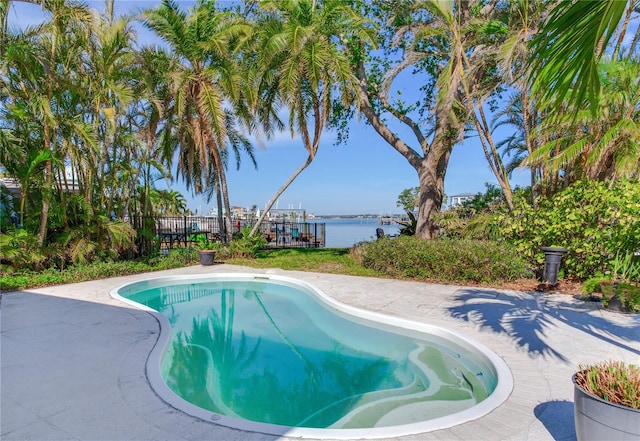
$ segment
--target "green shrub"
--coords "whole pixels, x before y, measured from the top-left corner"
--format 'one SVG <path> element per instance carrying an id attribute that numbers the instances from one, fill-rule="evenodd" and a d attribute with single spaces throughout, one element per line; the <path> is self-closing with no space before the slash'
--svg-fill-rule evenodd
<path id="1" fill-rule="evenodd" d="M 240 237 L 236 235 L 228 247 L 229 257 L 235 258 L 248 257 L 255 257 L 258 251 L 266 245 L 266 240 L 261 234 L 250 236 L 251 227 L 243 227 Z"/>
<path id="2" fill-rule="evenodd" d="M 629 283 L 640 285 L 640 258 L 633 253 L 627 251 L 623 256 L 622 253 L 618 253 L 611 263 L 612 267 L 612 277 L 614 281 Z"/>
<path id="3" fill-rule="evenodd" d="M 601 292 L 601 283 L 603 282 L 610 281 L 610 279 L 605 277 L 594 277 L 589 279 L 582 283 L 581 290 L 583 294 L 587 297 L 592 294 Z"/>
<path id="4" fill-rule="evenodd" d="M 384 238 L 374 242 L 366 242 L 358 245 L 358 251 L 351 254 L 358 259 L 362 265 L 393 277 L 452 282 L 497 283 L 532 276 L 527 268 L 524 260 L 520 258 L 514 248 L 508 244 L 486 241 L 458 240 L 422 240 L 406 236 L 391 239 Z"/>
<path id="5" fill-rule="evenodd" d="M 8 271 L 9 267 L 14 271 L 18 271 L 24 269 L 41 269 L 46 258 L 43 248 L 39 246 L 37 236 L 23 229 L 19 229 L 0 234 L 0 268 L 4 271 Z"/>
<path id="6" fill-rule="evenodd" d="M 605 308 L 618 309 L 625 312 L 637 313 L 640 312 L 640 286 L 636 286 L 626 283 L 604 282 L 606 283 L 601 283 L 602 301 Z M 617 305 L 613 306 L 612 305 L 617 303 Z"/>
<path id="7" fill-rule="evenodd" d="M 183 267 L 197 262 L 197 253 L 187 249 L 177 249 L 170 251 L 167 257 L 153 259 L 149 262 L 133 261 L 103 262 L 95 262 L 90 264 L 73 266 L 62 271 L 54 268 L 49 268 L 39 272 L 25 270 L 11 274 L 0 274 L 0 290 L 5 291 L 19 290 L 28 288 L 78 282 L 139 273 Z"/>
<path id="8" fill-rule="evenodd" d="M 154 258 L 149 261 L 150 270 L 164 270 L 192 265 L 198 263 L 199 260 L 197 251 L 189 248 L 178 248 L 174 249 L 171 249 L 166 256 L 159 256 Z"/>
<path id="9" fill-rule="evenodd" d="M 398 224 L 403 226 L 399 230 L 400 235 L 414 236 L 416 232 L 417 226 L 417 219 L 413 212 L 406 210 L 406 214 L 409 220 L 405 221 L 399 221 Z"/>
<path id="10" fill-rule="evenodd" d="M 523 199 L 514 201 L 516 206 L 512 213 L 503 215 L 502 237 L 514 244 L 519 254 L 540 267 L 544 261 L 544 255 L 539 249 L 543 246 L 556 246 L 568 248 L 568 253 L 563 256 L 562 266 L 567 276 L 583 279 L 599 274 L 611 273 L 613 260 L 616 255 L 630 253 L 640 250 L 640 187 L 639 182 L 619 181 L 612 184 L 590 181 L 577 183 L 550 199 L 540 199 L 536 210 Z"/>

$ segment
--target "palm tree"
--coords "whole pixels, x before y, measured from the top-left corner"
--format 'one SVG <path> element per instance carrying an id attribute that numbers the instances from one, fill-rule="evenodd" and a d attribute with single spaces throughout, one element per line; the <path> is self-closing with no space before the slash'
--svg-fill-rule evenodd
<path id="1" fill-rule="evenodd" d="M 152 189 L 149 195 L 154 207 L 154 211 L 158 214 L 164 216 L 172 216 L 184 214 L 187 209 L 186 201 L 183 195 L 179 192 L 175 190 L 164 190 Z"/>
<path id="2" fill-rule="evenodd" d="M 515 0 L 509 3 L 509 28 L 507 37 L 499 49 L 498 65 L 503 79 L 503 83 L 509 86 L 513 91 L 495 115 L 492 124 L 493 131 L 500 127 L 508 126 L 516 130 L 514 134 L 500 140 L 497 144 L 497 148 L 502 151 L 503 160 L 509 161 L 506 165 L 506 170 L 509 174 L 522 165 L 523 160 L 542 143 L 534 130 L 540 120 L 540 111 L 531 93 L 528 79 L 530 75 L 527 62 L 530 57 L 530 40 L 537 32 L 546 6 L 542 3 L 534 0 Z M 539 191 L 538 183 L 543 177 L 543 167 L 531 166 L 530 171 L 530 181 L 535 203 L 535 194 Z"/>
<path id="3" fill-rule="evenodd" d="M 10 71 L 7 80 L 10 84 L 13 102 L 19 101 L 20 116 L 17 125 L 25 124 L 28 120 L 37 125 L 36 131 L 26 133 L 40 133 L 38 142 L 51 154 L 51 160 L 46 161 L 43 173 L 44 185 L 42 189 L 42 202 L 38 242 L 42 245 L 47 234 L 49 212 L 55 187 L 53 177 L 55 173 L 53 158 L 60 156 L 62 145 L 70 141 L 73 136 L 90 141 L 86 128 L 66 112 L 73 75 L 71 74 L 78 66 L 82 59 L 80 55 L 90 33 L 93 16 L 87 8 L 78 3 L 61 0 L 39 0 L 49 19 L 38 27 L 26 30 L 20 44 L 15 44 L 6 56 L 7 67 Z"/>
<path id="4" fill-rule="evenodd" d="M 356 37 L 368 42 L 372 40 L 366 20 L 355 12 L 348 3 L 341 0 L 329 0 L 322 2 L 311 0 L 268 0 L 260 3 L 263 12 L 267 14 L 265 20 L 257 23 L 260 35 L 257 48 L 259 77 L 267 95 L 273 91 L 271 105 L 281 103 L 289 109 L 288 125 L 292 138 L 299 133 L 308 158 L 275 193 L 251 231 L 251 236 L 255 233 L 273 205 L 294 180 L 309 166 L 316 156 L 324 127 L 328 124 L 334 99 L 341 101 L 347 108 L 354 99 L 354 91 L 358 91 L 358 80 L 352 72 L 349 57 L 343 46 L 349 39 Z"/>
<path id="5" fill-rule="evenodd" d="M 104 208 L 103 212 L 112 213 L 114 205 L 122 205 L 123 200 L 122 191 L 126 186 L 118 181 L 120 177 L 129 173 L 132 160 L 131 156 L 137 147 L 127 120 L 134 99 L 133 78 L 135 78 L 133 45 L 135 37 L 130 18 L 121 17 L 114 20 L 110 15 L 102 15 L 96 22 L 93 33 L 86 48 L 86 59 L 82 70 L 84 101 L 86 108 L 86 117 L 99 141 L 98 149 L 84 156 L 85 163 L 83 168 L 75 161 L 77 173 L 82 174 L 86 185 L 86 196 L 90 202 L 94 196 L 99 198 L 94 204 Z"/>
<path id="6" fill-rule="evenodd" d="M 245 34 L 251 30 L 240 18 L 227 11 L 217 11 L 212 1 L 199 0 L 189 14 L 182 11 L 174 0 L 163 0 L 159 8 L 143 12 L 144 24 L 160 36 L 179 60 L 172 71 L 167 73 L 173 88 L 172 111 L 177 121 L 174 126 L 168 124 L 166 129 L 175 131 L 173 139 L 179 139 L 179 162 L 178 171 L 186 180 L 187 187 L 193 189 L 196 194 L 202 193 L 211 188 L 215 188 L 223 202 L 225 219 L 223 231 L 227 240 L 232 239 L 231 214 L 225 170 L 225 157 L 228 143 L 234 141 L 229 139 L 228 116 L 229 105 L 242 111 L 242 78 L 236 64 L 236 54 Z"/>
<path id="7" fill-rule="evenodd" d="M 130 126 L 134 128 L 136 139 L 136 149 L 132 156 L 133 170 L 129 177 L 129 189 L 136 189 L 141 186 L 139 214 L 143 216 L 150 216 L 149 195 L 153 181 L 157 174 L 164 178 L 172 178 L 169 172 L 173 159 L 173 146 L 169 131 L 162 130 L 172 123 L 167 115 L 172 101 L 171 80 L 167 73 L 176 69 L 178 60 L 170 54 L 160 48 L 144 47 L 135 53 L 133 72 L 133 76 L 136 80 L 133 92 L 136 98 L 130 113 Z M 135 199 L 127 196 L 122 212 L 123 216 L 130 214 L 130 205 Z"/>
<path id="8" fill-rule="evenodd" d="M 637 8 L 637 1 L 598 0 L 600 1 L 560 1 L 556 3 L 539 34 L 534 40 L 530 61 L 530 73 L 533 78 L 533 93 L 541 96 L 546 100 L 551 101 L 556 108 L 562 107 L 565 97 L 570 99 L 571 107 L 578 111 L 586 97 L 594 114 L 597 110 L 600 82 L 598 76 L 598 62 L 605 53 L 604 49 L 613 36 L 627 8 Z"/>
<path id="9" fill-rule="evenodd" d="M 461 82 L 464 93 L 464 104 L 468 113 L 467 131 L 477 136 L 490 169 L 493 173 L 500 187 L 508 209 L 513 210 L 513 195 L 509 178 L 510 173 L 505 165 L 499 152 L 499 143 L 494 139 L 493 130 L 485 109 L 489 107 L 490 100 L 495 99 L 496 93 L 503 84 L 502 78 L 495 69 L 501 48 L 508 36 L 509 26 L 502 20 L 498 19 L 502 14 L 480 14 L 474 18 L 472 28 L 479 28 L 475 33 L 475 49 L 472 56 L 468 57 L 464 51 L 461 52 L 460 62 L 462 71 L 462 78 Z M 454 46 L 462 47 L 468 43 L 470 32 L 466 30 L 454 19 L 449 18 L 445 22 L 448 28 L 448 32 L 452 37 Z M 453 11 L 447 10 L 448 14 L 453 18 Z M 514 14 L 520 20 L 521 12 Z M 497 13 L 505 13 L 500 9 L 496 9 Z"/>
<path id="10" fill-rule="evenodd" d="M 599 110 L 595 116 L 587 110 L 580 111 L 573 115 L 567 115 L 563 118 L 557 118 L 552 122 L 546 121 L 540 128 L 541 132 L 553 133 L 552 140 L 539 148 L 527 158 L 526 163 L 534 165 L 543 162 L 552 170 L 563 173 L 566 185 L 581 179 L 612 181 L 621 177 L 632 178 L 640 176 L 640 82 L 640 62 L 632 59 L 621 61 L 609 61 L 601 64 L 602 92 L 599 99 Z"/>
<path id="11" fill-rule="evenodd" d="M 506 162 L 505 169 L 510 174 L 517 169 L 524 166 L 524 162 L 529 155 L 542 144 L 542 136 L 540 132 L 534 129 L 540 122 L 537 109 L 533 106 L 527 91 L 517 88 L 504 102 L 503 107 L 494 114 L 492 124 L 493 131 L 505 126 L 513 130 L 513 133 L 501 139 L 496 146 L 501 152 L 502 159 Z M 545 174 L 544 164 L 539 165 L 530 165 L 530 184 L 533 192 L 535 205 L 535 197 L 540 191 L 539 185 Z"/>

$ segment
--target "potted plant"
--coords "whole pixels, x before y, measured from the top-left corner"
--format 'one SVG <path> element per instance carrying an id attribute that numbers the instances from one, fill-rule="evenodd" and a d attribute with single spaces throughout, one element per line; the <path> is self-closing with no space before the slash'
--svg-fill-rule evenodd
<path id="1" fill-rule="evenodd" d="M 580 366 L 578 371 L 571 377 L 574 384 L 574 417 L 577 440 L 615 440 L 640 441 L 640 367 L 633 365 L 627 365 L 623 362 L 617 361 L 609 361 L 587 366 Z"/>
<path id="2" fill-rule="evenodd" d="M 216 242 L 209 240 L 206 234 L 198 234 L 195 238 L 195 247 L 198 252 L 201 265 L 206 266 L 213 265 L 215 257 L 217 246 Z"/>

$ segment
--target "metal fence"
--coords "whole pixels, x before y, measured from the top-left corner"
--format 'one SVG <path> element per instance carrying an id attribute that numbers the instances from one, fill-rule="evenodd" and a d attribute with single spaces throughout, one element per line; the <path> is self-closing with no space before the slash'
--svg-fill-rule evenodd
<path id="1" fill-rule="evenodd" d="M 217 218 L 202 216 L 167 216 L 163 217 L 136 217 L 131 220 L 132 227 L 138 232 L 138 248 L 142 255 L 149 255 L 158 248 L 163 249 L 192 247 L 201 238 L 205 238 L 210 241 L 221 241 L 223 234 Z M 301 223 L 282 221 L 266 221 L 261 224 L 259 231 L 267 241 L 267 247 L 316 248 L 325 246 L 325 223 Z M 237 219 L 232 225 L 233 233 L 240 233 L 245 226 L 253 227 L 253 223 Z"/>
<path id="2" fill-rule="evenodd" d="M 324 223 L 304 223 L 271 221 L 269 222 L 264 222 L 259 229 L 267 241 L 267 247 L 317 248 L 324 247 L 326 242 L 326 232 Z"/>
<path id="3" fill-rule="evenodd" d="M 185 247 L 192 247 L 199 238 L 203 236 L 209 240 L 220 240 L 221 236 L 217 218 L 206 217 L 202 216 L 181 216 L 145 217 L 134 217 L 131 221 L 132 226 L 138 233 L 137 237 L 139 250 L 142 255 L 149 255 L 157 249 L 155 248 L 165 249 Z"/>

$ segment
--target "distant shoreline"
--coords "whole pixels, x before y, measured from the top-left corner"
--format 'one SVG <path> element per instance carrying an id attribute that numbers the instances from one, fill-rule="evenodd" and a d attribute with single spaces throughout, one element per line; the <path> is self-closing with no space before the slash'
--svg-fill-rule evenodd
<path id="1" fill-rule="evenodd" d="M 390 218 L 399 218 L 406 217 L 406 213 L 396 213 L 392 214 L 383 215 L 377 214 L 372 214 L 350 215 L 340 215 L 336 214 L 332 215 L 315 215 L 315 219 L 333 219 L 337 218 L 346 219 L 358 219 L 362 218 L 367 219 Z"/>

